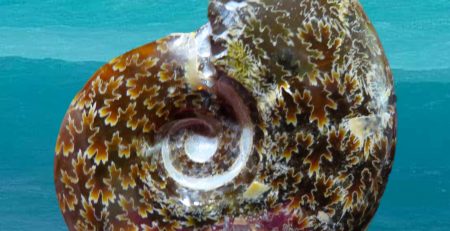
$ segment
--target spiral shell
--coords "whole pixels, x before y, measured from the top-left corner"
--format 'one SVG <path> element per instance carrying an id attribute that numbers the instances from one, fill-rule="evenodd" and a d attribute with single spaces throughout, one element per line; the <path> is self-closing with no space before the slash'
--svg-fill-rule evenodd
<path id="1" fill-rule="evenodd" d="M 391 170 L 396 141 L 396 104 L 391 72 L 378 38 L 359 3 L 354 0 L 280 0 L 212 0 L 209 7 L 209 22 L 195 33 L 175 34 L 133 50 L 111 61 L 98 70 L 73 100 L 63 121 L 57 141 L 55 163 L 55 184 L 60 208 L 70 230 L 362 230 L 367 227 L 377 208 Z"/>

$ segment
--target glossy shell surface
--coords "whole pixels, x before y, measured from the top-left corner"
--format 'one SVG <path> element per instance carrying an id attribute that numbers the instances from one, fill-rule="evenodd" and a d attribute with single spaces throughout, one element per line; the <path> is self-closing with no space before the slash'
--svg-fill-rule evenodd
<path id="1" fill-rule="evenodd" d="M 392 166 L 396 141 L 396 101 L 391 71 L 376 33 L 358 1 L 342 0 L 211 0 L 209 7 L 209 22 L 195 33 L 175 34 L 135 49 L 112 60 L 97 71 L 73 100 L 62 123 L 55 150 L 55 184 L 60 208 L 70 230 L 365 230 L 379 205 Z"/>

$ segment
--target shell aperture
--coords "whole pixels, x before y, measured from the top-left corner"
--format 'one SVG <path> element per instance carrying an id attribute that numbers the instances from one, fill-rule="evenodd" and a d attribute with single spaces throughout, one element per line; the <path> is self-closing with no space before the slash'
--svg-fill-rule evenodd
<path id="1" fill-rule="evenodd" d="M 174 34 L 121 55 L 99 69 L 73 100 L 62 123 L 55 150 L 55 183 L 59 204 L 69 230 L 363 230 L 367 227 L 379 204 L 392 166 L 396 141 L 396 102 L 391 71 L 376 33 L 358 1 L 280 0 L 211 0 L 209 7 L 209 22 L 195 33 Z"/>

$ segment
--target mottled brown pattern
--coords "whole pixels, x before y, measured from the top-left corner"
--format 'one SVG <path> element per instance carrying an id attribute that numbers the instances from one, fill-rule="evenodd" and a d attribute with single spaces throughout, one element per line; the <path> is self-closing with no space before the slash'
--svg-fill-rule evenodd
<path id="1" fill-rule="evenodd" d="M 175 34 L 133 50 L 113 60 L 99 69 L 72 101 L 61 127 L 55 150 L 55 183 L 59 204 L 69 230 L 350 230 L 365 230 L 378 207 L 392 166 L 396 141 L 396 101 L 390 68 L 374 29 L 357 0 L 212 0 L 209 7 L 209 23 L 194 34 Z M 216 153 L 204 163 L 192 160 L 183 146 L 193 134 L 218 140 Z M 207 178 L 225 175 L 241 163 L 238 173 L 221 183 L 222 178 Z M 167 162 L 171 162 L 174 170 L 168 169 Z M 200 179 L 213 179 L 205 183 Z"/>

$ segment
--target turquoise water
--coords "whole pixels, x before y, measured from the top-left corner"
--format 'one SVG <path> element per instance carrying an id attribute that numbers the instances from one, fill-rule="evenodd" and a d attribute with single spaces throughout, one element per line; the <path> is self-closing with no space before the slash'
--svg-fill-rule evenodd
<path id="1" fill-rule="evenodd" d="M 58 209 L 53 186 L 53 149 L 60 122 L 70 101 L 86 80 L 103 62 L 127 50 L 173 32 L 183 32 L 192 31 L 206 21 L 207 0 L 139 0 L 127 1 L 109 0 L 83 1 L 67 0 L 63 1 L 47 0 L 0 0 L 0 147 L 0 230 L 66 230 Z M 385 196 L 370 230 L 449 230 L 450 224 L 450 134 L 450 2 L 446 0 L 363 0 L 363 5 L 378 30 L 393 68 L 396 81 L 399 115 L 399 140 L 396 161 Z"/>

